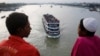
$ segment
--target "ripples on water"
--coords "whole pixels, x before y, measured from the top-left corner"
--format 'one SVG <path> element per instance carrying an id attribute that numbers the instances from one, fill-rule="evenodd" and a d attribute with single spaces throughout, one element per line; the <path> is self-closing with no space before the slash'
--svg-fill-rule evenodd
<path id="1" fill-rule="evenodd" d="M 51 9 L 50 5 L 42 5 L 41 7 L 38 5 L 26 5 L 28 6 L 24 6 L 16 10 L 18 12 L 22 12 L 28 15 L 29 16 L 29 20 L 32 28 L 32 30 L 30 34 L 29 38 L 26 39 L 26 41 L 30 42 L 30 43 L 35 45 L 39 50 L 41 54 L 41 56 L 70 56 L 70 53 L 73 45 L 76 39 L 77 35 L 77 29 L 79 22 L 80 19 L 86 17 L 92 17 L 97 18 L 98 21 L 100 21 L 100 13 L 96 12 L 91 12 L 87 9 L 75 7 L 63 6 L 62 5 L 62 9 L 60 6 L 56 5 L 54 5 Z M 46 38 L 46 36 L 43 26 L 41 18 L 42 19 L 43 14 L 45 14 L 48 13 L 53 14 L 56 18 L 60 20 L 60 25 L 61 37 L 58 39 L 52 39 Z M 4 19 L 0 19 L 0 37 L 1 35 L 0 40 L 1 40 L 5 38 L 9 35 L 5 26 L 5 17 Z M 10 14 L 8 13 L 12 13 L 14 11 L 9 11 L 7 12 L 1 12 L 0 14 L 0 18 L 2 15 L 6 15 L 6 17 Z M 99 28 L 96 34 L 100 36 L 100 30 Z"/>

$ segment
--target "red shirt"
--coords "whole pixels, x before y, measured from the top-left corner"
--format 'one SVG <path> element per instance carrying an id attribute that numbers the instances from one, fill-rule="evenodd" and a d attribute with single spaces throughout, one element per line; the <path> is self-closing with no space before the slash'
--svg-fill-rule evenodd
<path id="1" fill-rule="evenodd" d="M 15 49 L 16 49 L 17 53 L 13 56 L 40 56 L 40 55 L 37 49 L 36 48 L 25 41 L 24 42 L 23 38 L 16 36 L 10 36 L 8 40 L 1 42 L 0 47 L 3 46 L 9 46 Z"/>

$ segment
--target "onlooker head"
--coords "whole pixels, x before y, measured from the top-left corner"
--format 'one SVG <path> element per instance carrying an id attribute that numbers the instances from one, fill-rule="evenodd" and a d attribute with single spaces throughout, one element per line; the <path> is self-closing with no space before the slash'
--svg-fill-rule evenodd
<path id="1" fill-rule="evenodd" d="M 29 34 L 31 29 L 30 24 L 28 20 L 28 16 L 23 13 L 15 12 L 12 13 L 7 17 L 6 22 L 6 26 L 8 30 L 11 35 L 17 35 L 23 37 L 27 37 Z"/>
<path id="2" fill-rule="evenodd" d="M 81 20 L 79 25 L 78 32 L 79 36 L 94 36 L 95 33 L 97 29 L 98 25 L 97 20 L 94 18 L 84 18 L 82 19 Z"/>

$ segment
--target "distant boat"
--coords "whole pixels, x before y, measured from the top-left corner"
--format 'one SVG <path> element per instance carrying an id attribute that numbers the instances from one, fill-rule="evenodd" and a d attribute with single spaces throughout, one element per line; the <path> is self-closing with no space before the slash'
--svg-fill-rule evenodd
<path id="1" fill-rule="evenodd" d="M 5 15 L 1 17 L 2 19 L 6 17 Z"/>
<path id="2" fill-rule="evenodd" d="M 100 12 L 100 8 L 97 8 L 97 12 Z"/>
<path id="3" fill-rule="evenodd" d="M 41 5 L 40 6 L 41 8 Z"/>
<path id="4" fill-rule="evenodd" d="M 89 10 L 92 11 L 96 11 L 98 10 L 94 7 L 90 7 Z"/>
<path id="5" fill-rule="evenodd" d="M 54 6 L 51 5 L 50 7 L 52 8 Z"/>
<path id="6" fill-rule="evenodd" d="M 52 15 L 48 14 L 44 14 L 42 19 L 44 27 L 45 30 L 48 38 L 59 38 L 60 36 L 60 30 L 59 26 L 61 25 L 59 25 L 60 23 L 61 22 Z"/>
<path id="7" fill-rule="evenodd" d="M 90 4 L 89 6 L 89 10 L 92 11 L 97 11 L 97 8 L 94 4 Z"/>
<path id="8" fill-rule="evenodd" d="M 62 5 L 59 7 L 62 8 Z"/>

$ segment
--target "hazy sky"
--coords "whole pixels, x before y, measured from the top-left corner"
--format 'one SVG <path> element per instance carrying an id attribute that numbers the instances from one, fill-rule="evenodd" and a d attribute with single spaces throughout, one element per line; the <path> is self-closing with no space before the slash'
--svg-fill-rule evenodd
<path id="1" fill-rule="evenodd" d="M 30 3 L 41 2 L 60 2 L 64 3 L 77 2 L 96 2 L 100 3 L 100 0 L 0 0 L 0 2 L 1 2 L 13 3 L 14 1 L 14 3 L 19 2 L 25 2 L 29 3 L 32 2 Z"/>

